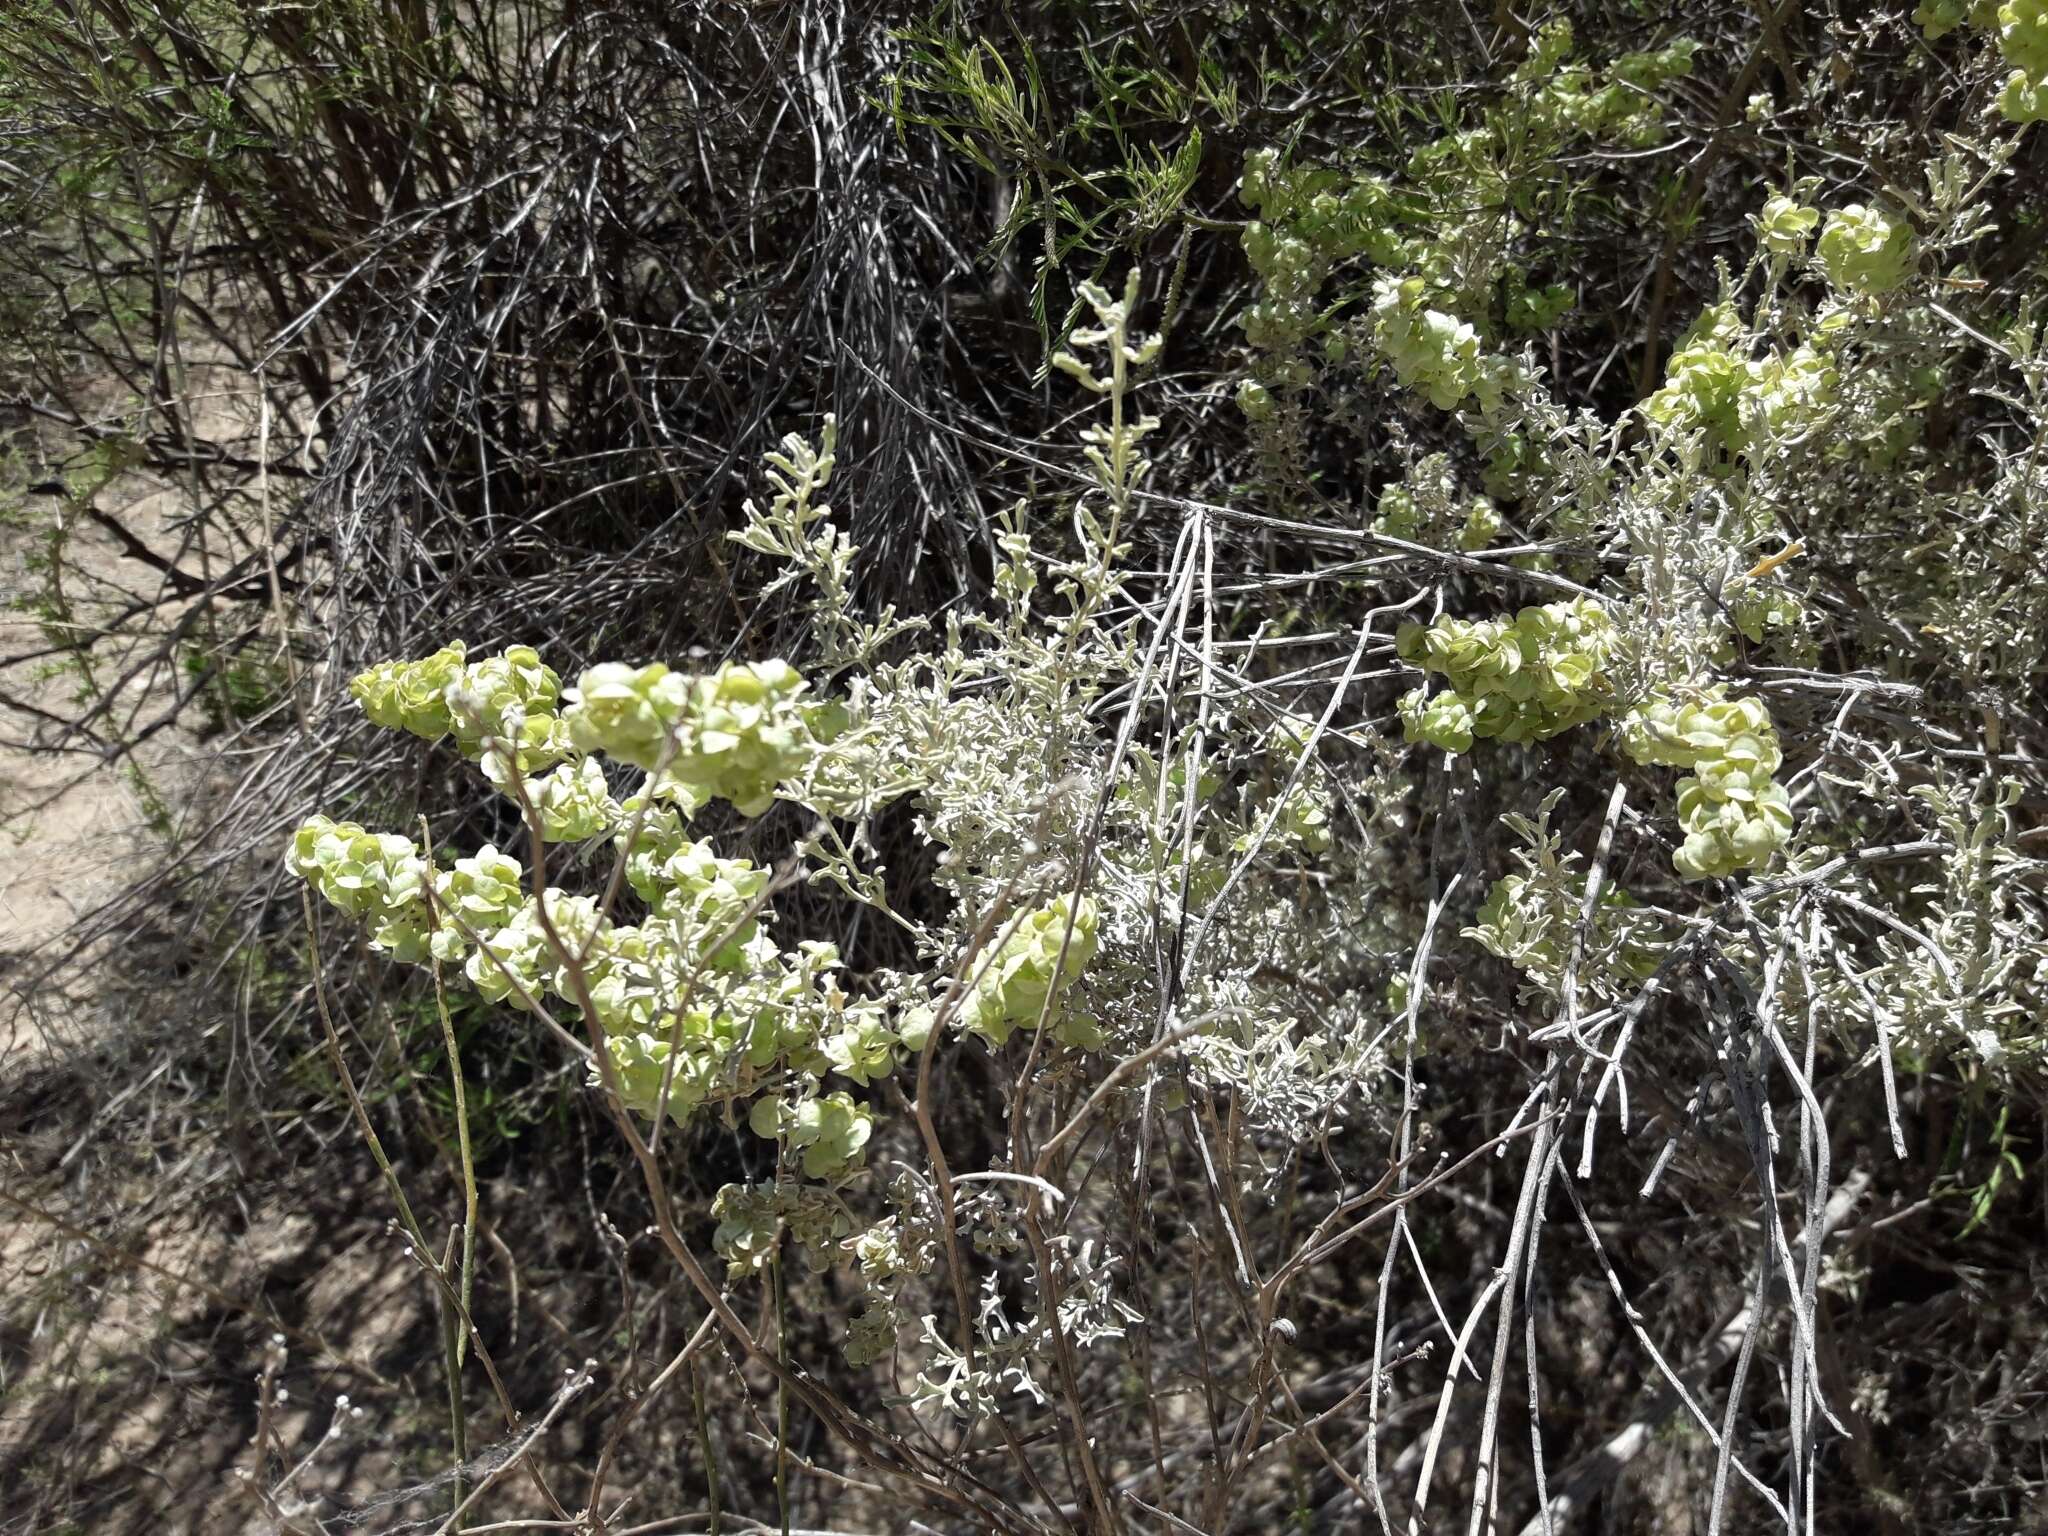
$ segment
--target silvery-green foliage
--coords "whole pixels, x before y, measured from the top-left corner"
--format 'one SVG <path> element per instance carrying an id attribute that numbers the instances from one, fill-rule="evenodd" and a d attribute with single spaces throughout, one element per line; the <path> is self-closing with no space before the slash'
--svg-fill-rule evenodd
<path id="1" fill-rule="evenodd" d="M 1639 405 L 1610 422 L 1557 405 L 1534 357 L 1516 357 L 1508 315 L 1534 312 L 1495 256 L 1461 263 L 1452 253 L 1477 237 L 1448 221 L 1425 233 L 1406 223 L 1428 190 L 1262 153 L 1247 160 L 1242 195 L 1262 216 L 1244 236 L 1250 265 L 1266 286 L 1246 325 L 1254 362 L 1241 399 L 1259 434 L 1298 430 L 1294 403 L 1317 380 L 1324 398 L 1343 398 L 1338 381 L 1376 361 L 1404 397 L 1472 440 L 1484 464 L 1480 488 L 1431 455 L 1372 494 L 1375 533 L 1443 549 L 1484 550 L 1486 523 L 1556 539 L 1556 551 L 1515 560 L 1594 585 L 1576 604 L 1603 626 L 1597 647 L 1551 665 L 1545 643 L 1505 644 L 1522 619 L 1570 604 L 1447 615 L 1403 630 L 1401 656 L 1450 686 L 1412 688 L 1398 703 L 1407 738 L 1456 754 L 1486 753 L 1488 738 L 1538 740 L 1611 722 L 1610 745 L 1654 775 L 1678 876 L 1699 882 L 1781 867 L 1812 868 L 1858 828 L 1805 823 L 1771 706 L 1727 681 L 1752 666 L 1811 669 L 1826 616 L 1814 563 L 1848 567 L 1903 631 L 1931 637 L 1925 661 L 2006 715 L 2042 680 L 2048 591 L 2023 549 L 2038 548 L 2044 404 L 2038 332 L 2027 310 L 2015 322 L 1966 320 L 1969 251 L 1987 232 L 1982 192 L 2007 173 L 2017 139 L 1954 137 L 1924 164 L 1926 191 L 1853 198 L 1807 178 L 1767 194 L 1750 222 L 1755 244 L 1719 270 L 1721 295 L 1676 337 Z M 1559 967 L 1547 930 L 1571 909 L 1569 888 L 1498 876 L 1472 937 L 1555 986 Z M 1967 370 L 1992 379 L 1979 396 L 2005 404 L 2008 423 L 1963 454 L 1928 442 L 1926 406 Z M 1450 168 L 1478 207 L 1501 118 L 1488 130 L 1450 136 L 1410 164 Z M 1693 713 L 1713 746 L 1673 753 L 1645 740 L 1645 721 Z M 1532 52 L 1521 73 L 1533 81 L 1558 68 L 1569 42 L 1560 32 Z M 1450 514 L 1478 489 L 1502 501 L 1468 537 Z M 1340 283 L 1368 296 L 1355 324 L 1321 297 Z M 1966 950 L 1979 926 L 1954 892 L 1944 908 Z M 1991 1035 L 1945 1029 L 1950 1046 L 2000 1057 Z M 2001 38 L 2024 53 L 2027 17 L 2000 15 Z M 1942 951 L 1889 935 L 1878 946 L 1906 943 L 1929 966 Z M 1997 971 L 1992 992 L 2012 1008 L 2011 971 Z M 1952 987 L 1920 993 L 1919 1016 Z"/>
<path id="2" fill-rule="evenodd" d="M 1554 999 L 1560 996 L 1568 973 L 1581 996 L 1608 1002 L 1630 996 L 1654 972 L 1670 946 L 1670 925 L 1660 915 L 1644 910 L 1632 895 L 1607 876 L 1594 897 L 1590 917 L 1586 914 L 1589 879 L 1582 854 L 1566 848 L 1549 823 L 1563 791 L 1550 794 L 1534 819 L 1512 812 L 1502 818 L 1504 826 L 1525 845 L 1513 855 L 1522 873 L 1502 875 L 1490 889 L 1473 925 L 1462 934 L 1522 972 L 1532 990 Z"/>
<path id="3" fill-rule="evenodd" d="M 922 1364 L 909 1391 L 916 1406 L 971 1421 L 1003 1413 L 1007 1396 L 1022 1395 L 1044 1405 L 1046 1365 L 1057 1347 L 1081 1349 L 1123 1338 L 1130 1325 L 1144 1321 L 1140 1314 L 1115 1297 L 1115 1258 L 1103 1255 L 1093 1241 L 1075 1242 L 1065 1233 L 1049 1241 L 1049 1260 L 1058 1277 L 1060 1300 L 1055 1311 L 1013 1319 L 994 1272 L 984 1275 L 973 1309 L 974 1354 L 971 1358 L 940 1332 L 933 1314 L 919 1318 Z"/>
<path id="4" fill-rule="evenodd" d="M 871 663 L 888 641 L 916 626 L 910 620 L 899 620 L 891 606 L 870 621 L 856 618 L 849 588 L 857 556 L 848 535 L 831 522 L 832 506 L 817 497 L 829 484 L 837 447 L 837 421 L 829 414 L 824 417 L 819 442 L 814 446 L 793 433 L 767 456 L 765 475 L 775 491 L 766 510 L 750 499 L 745 505 L 747 525 L 732 535 L 736 543 L 782 562 L 785 569 L 762 588 L 763 598 L 800 580 L 809 584 L 813 639 L 826 666 L 832 670 Z"/>
<path id="5" fill-rule="evenodd" d="M 1574 297 L 1541 263 L 1566 209 L 1513 174 L 1528 145 L 1651 144 L 1692 53 L 1679 45 L 1595 69 L 1555 26 L 1537 33 L 1496 117 L 1420 145 L 1395 175 L 1254 151 L 1243 167 L 1250 362 L 1236 396 L 1275 477 L 1296 474 L 1310 400 L 1389 401 L 1402 414 L 1400 471 L 1287 532 L 1370 552 L 1373 606 L 1296 674 L 1242 634 L 1294 621 L 1247 570 L 1241 611 L 1194 597 L 1209 508 L 1154 484 L 1162 423 L 1139 407 L 1163 341 L 1139 329 L 1140 285 L 1078 287 L 1088 315 L 1048 363 L 1089 402 L 1068 499 L 1006 506 L 992 518 L 990 599 L 925 626 L 854 610 L 860 551 L 827 505 L 838 431 L 785 438 L 735 540 L 806 608 L 813 654 L 687 672 L 640 658 L 591 667 L 564 687 L 530 651 L 474 659 L 458 644 L 357 680 L 371 719 L 454 744 L 517 804 L 538 843 L 606 839 L 620 861 L 615 902 L 530 884 L 509 851 L 428 859 L 406 839 L 315 819 L 295 844 L 291 866 L 402 960 L 455 962 L 487 1000 L 581 1015 L 593 1038 L 592 1083 L 640 1123 L 745 1126 L 774 1169 L 719 1192 L 712 1245 L 735 1281 L 768 1275 L 789 1251 L 847 1281 L 846 1359 L 888 1369 L 916 1408 L 977 1423 L 1050 1397 L 1075 1352 L 1114 1351 L 1141 1319 L 1097 1207 L 1032 1171 L 1033 1138 L 1102 1133 L 1104 1178 L 1145 1176 L 1155 1137 L 1192 1126 L 1216 1208 L 1280 1192 L 1304 1155 L 1350 1129 L 1412 1126 L 1418 1060 L 1540 1041 L 1551 1053 L 1529 1094 L 1592 1131 L 1648 1005 L 1682 987 L 1699 992 L 1732 1093 L 1753 1093 L 1736 1058 L 1808 1006 L 1879 1069 L 1950 1056 L 1995 1076 L 2040 1063 L 2044 943 L 2004 778 L 1906 777 L 1892 704 L 1952 681 L 1997 722 L 2027 716 L 2041 680 L 2048 588 L 2037 573 L 2047 375 L 2029 315 L 1993 332 L 1949 309 L 1945 275 L 1983 231 L 1971 190 L 2004 173 L 2010 148 L 1962 141 L 1927 166 L 1925 198 L 1791 180 L 1763 192 L 1716 269 L 1715 296 L 1650 350 L 1639 398 L 1606 416 L 1565 402 L 1534 337 L 1561 324 Z M 801 878 L 892 933 L 910 959 L 872 973 L 827 940 L 786 940 L 774 897 Z M 1844 575 L 1895 601 L 1882 623 L 1932 641 L 1919 684 L 1841 670 Z M 943 1052 L 986 1062 L 988 1167 L 949 1168 L 930 1081 Z M 1921 403 L 1966 370 L 2006 412 L 1962 453 L 1933 454 Z M 782 875 L 732 854 L 706 807 L 801 824 Z M 889 815 L 932 853 L 931 890 L 908 902 L 876 827 Z M 1584 845 L 1560 830 L 1568 791 L 1609 807 Z M 1220 1101 L 1230 1113 L 1225 1170 L 1200 1117 Z M 1840 767 L 1859 752 L 1886 765 L 1857 781 Z"/>
<path id="6" fill-rule="evenodd" d="M 2048 999 L 2048 938 L 2024 889 L 2038 865 L 2016 849 L 2012 810 L 2024 792 L 2019 780 L 1987 777 L 1914 784 L 1904 790 L 1931 845 L 1926 861 L 1904 882 L 1859 881 L 1847 898 L 1852 904 L 1830 914 L 1825 935 L 1842 959 L 1820 982 L 1825 1006 L 1869 1040 L 1873 1034 L 1920 1063 L 1955 1054 L 2000 1074 L 2048 1065 L 2048 1035 L 2041 1022 Z M 1896 916 L 1862 944 L 1849 949 L 1846 930 L 1872 909 Z M 1875 769 L 1855 787 L 1866 792 L 1883 781 Z"/>
<path id="7" fill-rule="evenodd" d="M 593 1083 L 642 1120 L 740 1112 L 754 1134 L 778 1148 L 783 1177 L 720 1195 L 715 1246 L 739 1275 L 769 1263 L 785 1231 L 820 1263 L 856 1219 L 836 1192 L 859 1178 L 880 1119 L 879 1085 L 930 1044 L 934 1024 L 1000 1052 L 1018 1035 L 1081 1053 L 1136 1039 L 1150 1012 L 1121 987 L 1094 1008 L 1088 979 L 1096 959 L 1136 977 L 1141 929 L 1102 921 L 1096 896 L 1075 892 L 1092 857 L 1128 852 L 1119 828 L 1093 842 L 1088 829 L 1112 769 L 1090 712 L 1136 643 L 1127 623 L 1104 618 L 1123 590 L 1124 533 L 1150 469 L 1142 445 L 1157 423 L 1128 409 L 1134 378 L 1159 345 L 1132 330 L 1136 277 L 1120 299 L 1089 286 L 1099 326 L 1075 331 L 1062 367 L 1105 400 L 1104 420 L 1079 434 L 1093 488 L 1073 506 L 1074 542 L 1062 559 L 1039 558 L 1020 522 L 1007 525 L 1001 613 L 953 623 L 935 651 L 890 663 L 877 657 L 901 626 L 855 624 L 847 606 L 854 551 L 818 497 L 832 471 L 832 427 L 816 449 L 792 437 L 769 461 L 776 496 L 735 539 L 786 566 L 780 581 L 805 586 L 829 663 L 846 670 L 838 697 L 822 700 L 787 662 L 730 662 L 701 675 L 660 664 L 601 663 L 562 688 L 530 650 L 473 660 L 462 646 L 367 673 L 354 690 L 371 718 L 455 743 L 506 782 L 538 846 L 608 837 L 643 916 L 629 922 L 598 898 L 555 890 L 524 897 L 519 864 L 493 847 L 457 859 L 436 881 L 409 840 L 313 819 L 295 843 L 292 868 L 406 959 L 463 959 L 465 976 L 487 1000 L 580 1012 L 594 1035 Z M 835 945 L 775 939 L 767 870 L 720 855 L 692 823 L 713 799 L 750 818 L 791 800 L 819 818 L 801 850 L 808 872 L 909 927 L 931 968 L 866 996 L 844 990 Z M 1081 1346 L 1118 1336 L 1124 1314 L 1108 1294 L 1113 1266 L 1091 1241 L 1070 1252 L 1062 1235 L 1047 1260 L 1072 1273 L 1057 1317 L 1010 1325 L 990 1290 L 977 1323 L 994 1375 L 935 1353 L 924 1378 L 939 1401 L 980 1412 L 990 1379 L 1032 1390 L 1035 1355 L 1057 1329 Z M 903 798 L 916 803 L 920 835 L 942 848 L 941 882 L 958 900 L 945 928 L 923 927 L 891 912 L 879 870 L 864 866 L 864 818 Z M 872 1292 L 849 1348 L 870 1357 L 904 1313 L 883 1283 L 907 1284 L 930 1262 L 864 1235 L 856 1256 Z M 1299 768 L 1272 807 L 1293 847 L 1326 844 L 1320 780 Z M 898 1184 L 894 1215 L 871 1203 L 869 1233 L 916 1232 L 930 1221 L 917 1183 Z M 615 799 L 605 760 L 639 771 L 639 789 Z"/>

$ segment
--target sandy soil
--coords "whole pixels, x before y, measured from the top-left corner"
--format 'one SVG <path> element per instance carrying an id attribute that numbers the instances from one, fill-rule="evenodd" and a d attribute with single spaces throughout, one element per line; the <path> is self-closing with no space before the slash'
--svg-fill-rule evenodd
<path id="1" fill-rule="evenodd" d="M 65 931 L 119 893 L 158 838 L 149 823 L 149 797 L 175 807 L 192 775 L 194 744 L 187 733 L 167 730 L 142 745 L 133 764 L 109 763 L 87 746 L 32 748 L 18 718 L 8 721 L 0 748 L 0 832 L 7 840 L 0 862 L 0 952 L 16 972 L 62 956 Z M 16 600 L 38 598 L 39 576 L 27 566 L 48 539 L 40 527 L 0 529 L 0 595 L 8 604 L 0 619 L 0 653 L 11 655 L 48 647 L 42 622 L 16 607 Z M 34 709 L 60 716 L 76 707 L 82 687 L 78 675 L 44 658 L 7 668 L 0 689 Z M 76 585 L 103 592 L 135 576 L 110 538 L 89 526 L 68 540 Z M 56 743 L 59 732 L 48 727 L 42 741 Z M 104 600 L 79 605 L 83 609 L 105 606 Z"/>
<path id="2" fill-rule="evenodd" d="M 150 621 L 166 597 L 160 573 L 122 548 L 107 530 L 67 510 L 59 497 L 32 494 L 0 532 L 0 658 L 26 658 L 0 663 L 0 691 L 16 707 L 0 711 L 0 832 L 7 841 L 0 859 L 0 952 L 12 977 L 64 955 L 68 929 L 121 892 L 161 840 L 152 811 L 178 818 L 198 778 L 204 750 L 188 727 L 155 732 L 124 761 L 111 761 L 90 743 L 66 740 L 61 727 L 97 689 L 113 696 L 112 720 L 142 725 L 158 714 L 170 674 L 159 668 L 136 674 L 137 664 L 158 647 Z M 154 553 L 166 559 L 179 555 L 186 496 L 178 487 L 149 474 L 120 475 L 93 499 Z M 76 629 L 102 628 L 128 608 L 149 605 L 116 635 L 97 640 L 89 649 L 89 679 L 72 659 L 52 653 L 70 627 L 50 611 L 52 538 L 62 533 L 57 589 Z M 229 426 L 223 406 L 206 426 Z"/>
<path id="3" fill-rule="evenodd" d="M 0 694 L 17 706 L 0 717 L 0 1371 L 0 1530 L 220 1533 L 287 1529 L 267 1494 L 291 1459 L 338 1431 L 297 1487 L 302 1494 L 349 1483 L 388 1486 L 395 1473 L 345 1399 L 390 1406 L 393 1377 L 366 1362 L 416 1351 L 433 1328 L 419 1283 L 361 1192 L 376 1176 L 349 1147 L 326 1170 L 330 1198 L 315 1204 L 294 1187 L 296 1150 L 222 1135 L 219 1102 L 180 1091 L 182 1065 L 166 1039 L 230 1050 L 233 1030 L 194 1014 L 191 995 L 134 963 L 134 940 L 116 933 L 82 956 L 77 931 L 150 865 L 217 775 L 195 719 L 154 733 L 123 761 L 65 739 L 61 726 L 98 687 L 113 695 L 115 717 L 148 723 L 178 669 L 135 672 L 170 613 L 160 571 L 56 496 L 34 495 L 0 530 L 0 658 Z M 190 499 L 178 484 L 135 472 L 117 477 L 93 498 L 154 555 L 196 566 L 182 521 Z M 73 619 L 91 628 L 140 603 L 144 612 L 90 650 L 91 683 L 50 651 L 48 550 L 63 530 L 62 595 Z M 218 440 L 242 437 L 251 400 L 224 371 L 199 429 Z"/>

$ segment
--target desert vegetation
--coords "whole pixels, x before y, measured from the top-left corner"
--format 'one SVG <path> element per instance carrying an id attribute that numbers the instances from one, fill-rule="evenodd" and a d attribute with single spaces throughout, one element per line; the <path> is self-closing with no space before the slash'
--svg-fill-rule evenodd
<path id="1" fill-rule="evenodd" d="M 0 1529 L 11 1532 L 1420 1533 L 2006 1532 L 2048 1528 L 2048 716 L 2047 6 L 2035 0 L 1440 3 L 677 4 L 647 0 L 19 0 L 0 24 L 0 527 L 10 563 L 0 776 L 11 846 L 0 1056 Z"/>

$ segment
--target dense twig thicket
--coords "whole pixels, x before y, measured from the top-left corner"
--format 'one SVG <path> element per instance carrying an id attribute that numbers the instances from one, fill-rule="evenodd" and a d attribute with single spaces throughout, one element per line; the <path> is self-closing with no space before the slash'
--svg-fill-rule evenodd
<path id="1" fill-rule="evenodd" d="M 154 1179 L 151 1211 L 204 1208 L 226 1183 L 304 1190 L 346 1156 L 353 1197 L 312 1200 L 408 1279 L 423 1321 L 373 1359 L 308 1319 L 302 1274 L 268 1292 L 237 1507 L 281 1530 L 1418 1531 L 2010 1530 L 2048 1520 L 2045 1147 L 2048 362 L 2040 330 L 2048 15 L 2039 4 L 1363 5 L 764 6 L 33 0 L 0 25 L 6 396 L 22 519 L 45 539 L 37 664 L 78 669 L 74 712 L 4 698 L 34 748 L 102 759 L 203 713 L 220 769 L 148 878 L 70 937 L 102 967 L 176 961 L 228 1030 L 59 1043 L 137 1076 L 70 1149 L 24 1143 L 18 1208 L 80 1269 L 141 1252 L 109 1191 Z M 86 1506 L 50 1417 L 10 1458 L 38 1491 L 4 1518 L 43 1531 Z M 139 581 L 80 610 L 65 551 L 86 528 L 113 539 Z M 136 481 L 180 493 L 169 533 L 124 515 Z M 120 1145 L 160 1113 L 193 1130 L 189 1155 Z M 54 952 L 14 965 L 26 993 L 55 984 Z M 89 941 L 146 932 L 167 941 L 113 960 Z"/>

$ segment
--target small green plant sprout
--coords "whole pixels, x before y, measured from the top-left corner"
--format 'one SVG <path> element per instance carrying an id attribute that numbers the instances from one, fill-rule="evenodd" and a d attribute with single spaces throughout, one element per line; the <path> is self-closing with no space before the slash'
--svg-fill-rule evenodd
<path id="1" fill-rule="evenodd" d="M 832 507 L 819 497 L 829 483 L 836 460 L 837 420 L 827 413 L 816 447 L 791 433 L 766 458 L 765 477 L 775 490 L 766 509 L 750 498 L 744 505 L 747 525 L 728 534 L 729 539 L 780 564 L 784 568 L 761 589 L 763 599 L 801 581 L 808 584 L 812 640 L 828 673 L 872 664 L 888 642 L 919 627 L 912 621 L 899 619 L 892 605 L 870 619 L 856 614 L 851 587 L 858 554 L 848 535 L 831 521 Z"/>

